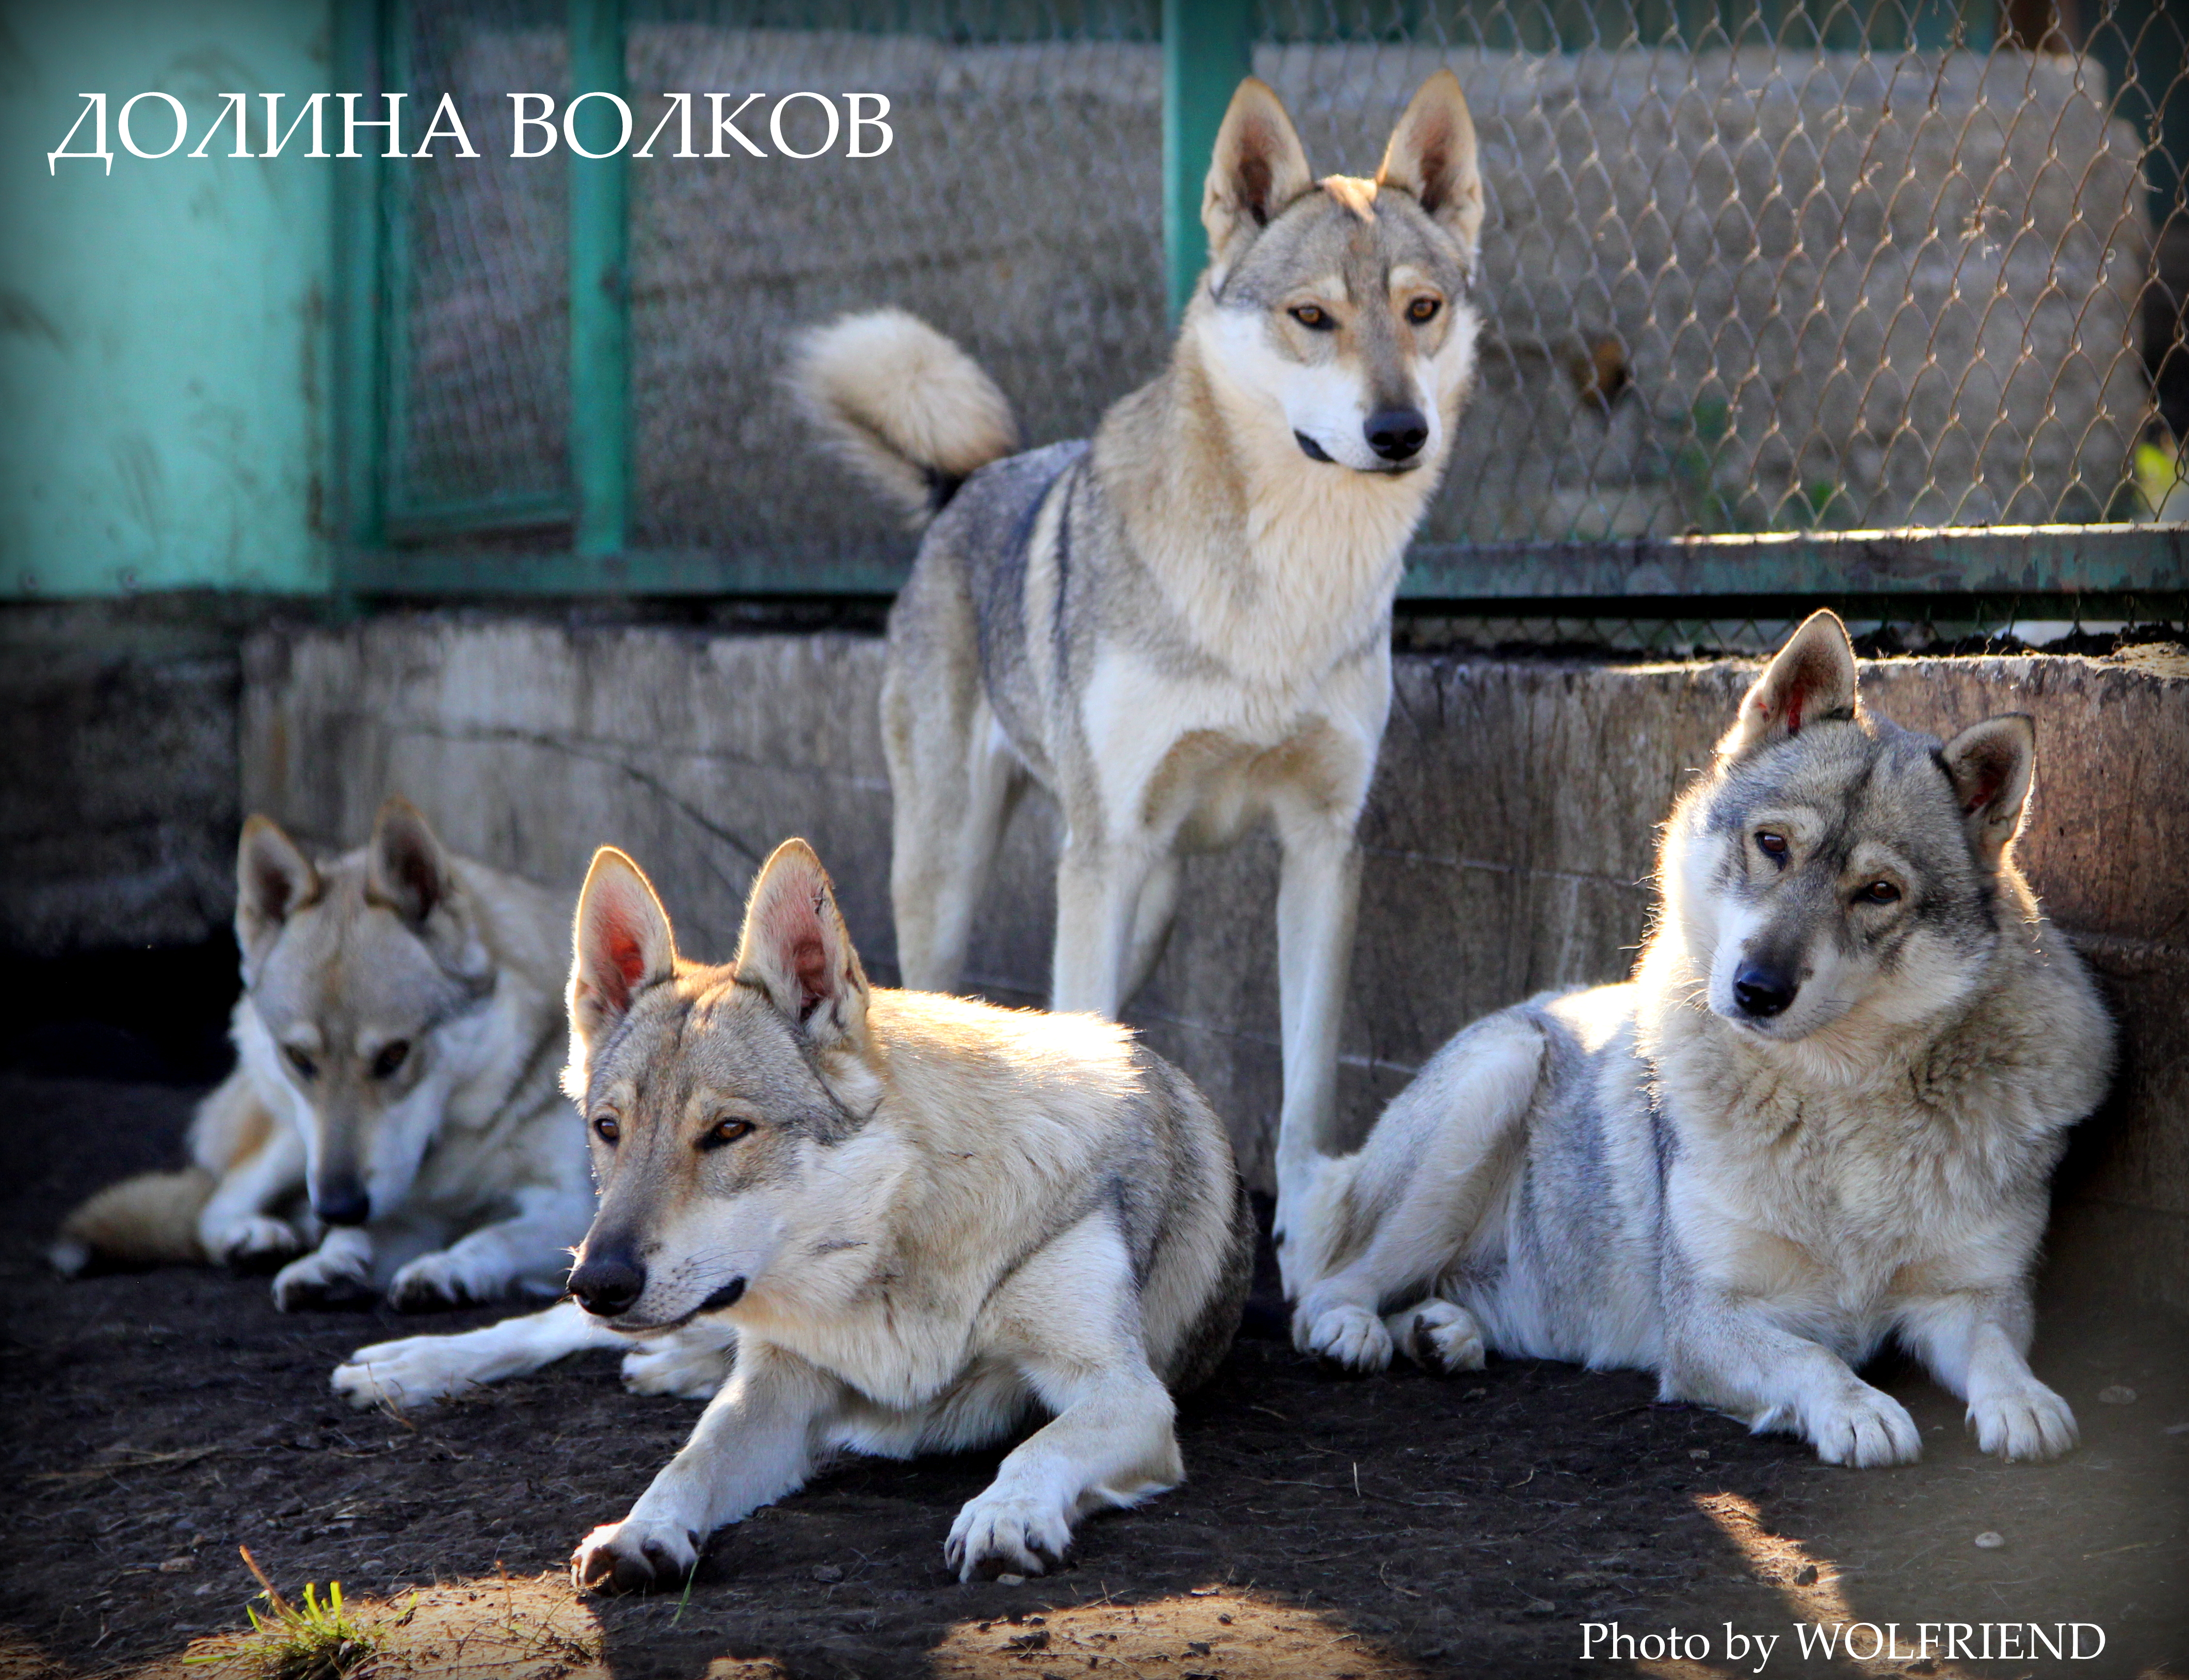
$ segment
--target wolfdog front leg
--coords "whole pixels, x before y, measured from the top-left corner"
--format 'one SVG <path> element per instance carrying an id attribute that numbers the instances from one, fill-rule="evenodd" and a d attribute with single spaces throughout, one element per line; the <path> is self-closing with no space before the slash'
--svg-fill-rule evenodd
<path id="1" fill-rule="evenodd" d="M 1049 1244 L 1022 1268 L 997 1305 L 1008 1339 L 1021 1345 L 1017 1366 L 1054 1419 L 1005 1457 L 992 1485 L 961 1509 L 946 1543 L 945 1563 L 964 1580 L 1002 1570 L 1038 1575 L 1065 1558 L 1075 1523 L 1090 1509 L 1134 1505 L 1183 1479 L 1171 1395 L 1148 1363 L 1138 1331 L 1140 1317 L 1129 1255 L 1112 1219 L 1097 1213 Z"/>
<path id="2" fill-rule="evenodd" d="M 582 1238 L 592 1215 L 592 1196 L 584 1186 L 532 1185 L 514 1194 L 517 1210 L 511 1218 L 480 1227 L 446 1247 L 419 1256 L 395 1271 L 387 1291 L 389 1304 L 400 1312 L 501 1299 L 520 1286 L 533 1286 L 536 1295 L 557 1292 L 567 1270 L 566 1255 Z"/>
<path id="3" fill-rule="evenodd" d="M 1789 1428 L 1809 1440 L 1824 1462 L 1864 1468 L 1911 1462 L 1920 1457 L 1920 1436 L 1909 1412 L 1898 1401 L 1861 1378 L 1837 1354 L 1777 1324 L 1758 1300 L 1678 1272 L 1669 1259 L 1666 1287 L 1667 1339 L 1660 1384 L 1664 1399 L 1692 1400 L 1745 1418 L 1756 1432 Z"/>
<path id="4" fill-rule="evenodd" d="M 597 1527 L 581 1541 L 572 1558 L 572 1580 L 581 1590 L 626 1591 L 667 1585 L 690 1574 L 709 1534 L 803 1486 L 812 1470 L 816 1429 L 834 1399 L 834 1383 L 802 1360 L 778 1348 L 749 1341 L 741 1344 L 732 1375 L 704 1411 L 687 1444 L 659 1474 L 622 1521 Z"/>
<path id="5" fill-rule="evenodd" d="M 2033 1333 L 2033 1311 L 2025 1287 L 1972 1288 L 1924 1298 L 1902 1314 L 1901 1335 L 1944 1387 L 1967 1402 L 1967 1420 L 1981 1450 L 2011 1460 L 2055 1458 L 2077 1445 L 2079 1429 L 2066 1400 L 2035 1377 L 2026 1357 Z"/>
<path id="6" fill-rule="evenodd" d="M 362 1408 L 384 1404 L 403 1409 L 533 1371 L 586 1348 L 630 1347 L 631 1338 L 611 1332 L 573 1301 L 564 1301 L 541 1311 L 512 1318 L 469 1332 L 412 1337 L 360 1348 L 332 1373 L 331 1387 L 354 1406 Z"/>
<path id="7" fill-rule="evenodd" d="M 1354 838 L 1354 812 L 1280 824 L 1282 860 L 1277 910 L 1282 1095 L 1276 1151 L 1277 1204 L 1275 1219 L 1286 1295 L 1296 1298 L 1305 1281 L 1298 1275 L 1292 1225 L 1301 1217 L 1316 1164 L 1330 1151 L 1340 1032 L 1360 886 L 1360 853 Z"/>

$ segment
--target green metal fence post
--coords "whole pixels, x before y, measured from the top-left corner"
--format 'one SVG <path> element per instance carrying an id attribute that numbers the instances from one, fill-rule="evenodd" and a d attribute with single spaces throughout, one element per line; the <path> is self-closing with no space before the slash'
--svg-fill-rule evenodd
<path id="1" fill-rule="evenodd" d="M 593 100 L 580 111 L 572 129 L 588 150 L 610 154 L 589 159 L 573 147 L 570 160 L 569 280 L 570 411 L 568 448 L 576 508 L 574 547 L 580 556 L 616 555 L 625 547 L 630 497 L 629 301 L 627 278 L 627 167 L 623 149 L 614 144 L 620 121 L 608 100 Z M 569 0 L 572 99 L 597 91 L 622 97 L 625 89 L 622 0 Z"/>
<path id="2" fill-rule="evenodd" d="M 377 148 L 367 144 L 359 158 L 340 161 L 335 167 L 332 270 L 334 353 L 331 481 L 337 489 L 329 532 L 339 588 L 357 552 L 376 548 L 382 540 L 385 367 L 382 329 L 385 303 L 382 175 Z M 386 20 L 380 0 L 342 0 L 335 9 L 334 67 L 338 88 L 365 93 L 367 105 L 377 105 Z"/>
<path id="3" fill-rule="evenodd" d="M 1207 260 L 1206 238 L 1200 220 L 1202 192 L 1213 144 L 1226 108 L 1239 81 L 1251 72 L 1255 7 L 1253 0 L 1163 0 L 1162 21 L 1163 53 L 1163 223 L 1169 304 L 1174 319 L 1183 313 Z"/>

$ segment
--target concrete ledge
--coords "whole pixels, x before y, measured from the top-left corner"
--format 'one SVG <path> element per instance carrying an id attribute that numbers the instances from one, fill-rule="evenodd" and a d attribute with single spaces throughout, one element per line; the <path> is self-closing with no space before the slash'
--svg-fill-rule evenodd
<path id="1" fill-rule="evenodd" d="M 896 973 L 886 892 L 889 796 L 875 719 L 880 644 L 852 635 L 761 636 L 429 613 L 335 630 L 270 630 L 245 647 L 243 807 L 265 811 L 321 845 L 355 844 L 386 791 L 404 791 L 466 851 L 573 889 L 597 844 L 625 846 L 654 874 L 692 954 L 727 956 L 751 870 L 773 842 L 795 832 L 812 840 L 836 877 L 854 935 L 878 980 Z M 1619 977 L 1643 931 L 1654 826 L 1726 723 L 1752 668 L 1728 663 L 1647 666 L 1411 654 L 1398 660 L 1396 704 L 1363 834 L 1368 858 L 1340 1085 L 1346 1123 L 1357 1134 L 1446 1036 L 1478 1015 L 1546 987 Z M 2116 1004 L 2128 1055 L 2114 1100 L 2077 1145 L 2060 1238 L 2121 1287 L 2189 1309 L 2189 675 L 2173 665 L 2032 657 L 1883 661 L 1864 668 L 1870 704 L 1905 724 L 1942 731 L 2006 710 L 2037 716 L 2041 767 L 2022 859 L 2056 918 L 2080 939 Z M 1230 1123 L 1249 1174 L 1266 1183 L 1278 1091 L 1273 845 L 1264 841 L 1188 865 L 1173 944 L 1131 1018 L 1199 1080 Z M 1047 986 L 1054 812 L 1032 800 L 1015 823 L 974 938 L 968 981 L 1002 1000 L 1038 1003 Z"/>

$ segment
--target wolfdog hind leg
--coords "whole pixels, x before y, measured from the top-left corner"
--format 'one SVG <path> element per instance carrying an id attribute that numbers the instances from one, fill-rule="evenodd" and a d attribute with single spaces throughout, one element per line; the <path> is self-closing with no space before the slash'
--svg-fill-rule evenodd
<path id="1" fill-rule="evenodd" d="M 1389 1365 L 1394 1345 L 1431 1369 L 1479 1369 L 1485 1354 L 1480 1327 L 1463 1308 L 1434 1300 L 1383 1320 L 1382 1304 L 1428 1291 L 1475 1236 L 1521 1157 L 1525 1123 L 1542 1074 L 1544 1044 L 1540 1029 L 1523 1014 L 1506 1013 L 1478 1022 L 1443 1048 L 1387 1110 L 1357 1155 L 1323 1164 L 1303 1202 L 1294 1242 L 1301 1286 L 1293 1323 L 1296 1345 L 1344 1368 L 1372 1372 Z"/>
<path id="2" fill-rule="evenodd" d="M 959 982 L 974 912 L 997 847 L 1027 774 L 1010 747 L 985 696 L 976 691 L 970 701 L 953 692 L 961 685 L 938 677 L 919 682 L 893 662 L 885 677 L 882 704 L 884 741 L 894 800 L 891 883 L 902 983 L 910 990 L 949 991 Z"/>

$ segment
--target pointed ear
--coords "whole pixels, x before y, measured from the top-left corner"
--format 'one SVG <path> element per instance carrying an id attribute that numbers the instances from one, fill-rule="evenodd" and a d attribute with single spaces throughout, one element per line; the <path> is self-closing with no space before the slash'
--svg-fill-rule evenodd
<path id="1" fill-rule="evenodd" d="M 316 868 L 281 829 L 264 816 L 254 813 L 246 819 L 240 839 L 237 863 L 238 894 L 235 930 L 246 966 L 254 968 L 274 942 L 287 918 L 318 900 L 323 886 Z"/>
<path id="2" fill-rule="evenodd" d="M 1377 186 L 1409 192 L 1431 218 L 1450 230 L 1466 253 L 1470 270 L 1477 257 L 1485 206 L 1475 132 L 1461 86 L 1450 70 L 1440 70 L 1419 88 L 1392 133 L 1377 178 Z"/>
<path id="3" fill-rule="evenodd" d="M 387 907 L 415 929 L 421 927 L 430 915 L 449 898 L 456 887 L 448 854 L 422 814 L 405 799 L 391 795 L 380 806 L 368 847 L 365 893 L 369 902 Z"/>
<path id="4" fill-rule="evenodd" d="M 2023 714 L 2008 714 L 1988 719 L 1962 732 L 1943 747 L 1943 760 L 1961 811 L 1973 852 L 1986 870 L 1996 870 L 2005 849 L 2019 828 L 2033 779 L 2035 732 L 2033 720 Z"/>
<path id="5" fill-rule="evenodd" d="M 1852 719 L 1857 705 L 1857 665 L 1845 625 L 1829 609 L 1814 613 L 1796 631 L 1742 700 L 1734 726 L 1718 746 L 1721 756 L 1739 757 L 1798 733 L 1807 725 L 1828 719 Z"/>
<path id="6" fill-rule="evenodd" d="M 757 987 L 816 1044 L 855 1043 L 861 1038 L 870 988 L 834 900 L 832 884 L 815 853 L 805 841 L 795 839 L 782 843 L 764 865 L 751 891 L 737 959 L 738 981 Z"/>
<path id="7" fill-rule="evenodd" d="M 571 1034 L 569 1064 L 565 1073 L 565 1090 L 581 1100 L 593 1049 L 625 1018 L 640 992 L 673 976 L 677 957 L 670 923 L 647 877 L 630 857 L 614 847 L 602 847 L 596 854 L 579 898 L 573 931 L 573 961 L 567 995 Z"/>
<path id="8" fill-rule="evenodd" d="M 1220 127 L 1205 186 L 1202 217 L 1210 252 L 1212 288 L 1218 287 L 1235 257 L 1234 240 L 1250 239 L 1292 202 L 1313 189 L 1314 183 L 1303 146 L 1281 101 L 1266 84 L 1250 76 L 1236 89 Z"/>

